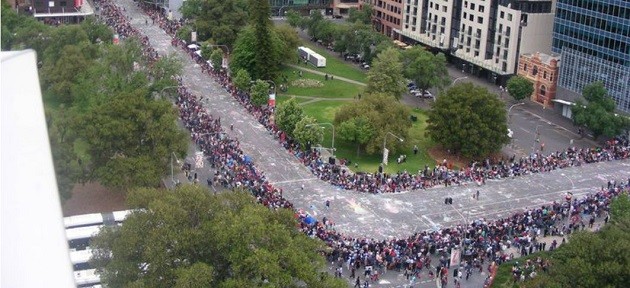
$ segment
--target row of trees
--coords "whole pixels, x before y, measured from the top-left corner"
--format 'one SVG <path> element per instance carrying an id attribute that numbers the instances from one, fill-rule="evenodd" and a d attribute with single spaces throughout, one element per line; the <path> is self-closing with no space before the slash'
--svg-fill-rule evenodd
<path id="1" fill-rule="evenodd" d="M 119 45 L 111 45 L 113 34 L 108 27 L 92 18 L 87 19 L 79 25 L 46 26 L 29 16 L 18 15 L 9 7 L 2 5 L 2 30 L 13 36 L 8 39 L 3 38 L 3 50 L 35 48 L 41 65 L 40 76 L 45 104 L 54 163 L 62 200 L 70 197 L 71 190 L 76 182 L 98 181 L 106 186 L 124 189 L 141 186 L 157 186 L 167 170 L 171 152 L 183 157 L 187 147 L 186 136 L 176 127 L 177 113 L 169 101 L 153 98 L 166 87 L 177 85 L 172 76 L 179 74 L 182 68 L 181 64 L 170 57 L 163 58 L 150 66 L 142 56 L 142 49 L 139 43 L 130 39 Z M 33 30 L 24 30 L 25 26 Z M 32 31 L 38 31 L 35 37 Z"/>
<path id="2" fill-rule="evenodd" d="M 571 235 L 568 243 L 561 246 L 549 255 L 551 264 L 547 273 L 543 273 L 521 284 L 519 287 L 625 287 L 630 281 L 630 229 L 630 201 L 627 194 L 622 194 L 611 202 L 610 222 L 595 233 L 581 231 Z"/>
<path id="3" fill-rule="evenodd" d="M 185 185 L 167 193 L 159 189 L 134 189 L 128 194 L 127 201 L 130 208 L 136 209 L 125 221 L 124 225 L 106 228 L 90 243 L 96 254 L 91 264 L 102 270 L 101 279 L 110 287 L 295 287 L 299 286 L 316 287 L 347 287 L 345 280 L 331 277 L 325 270 L 325 259 L 319 254 L 325 250 L 324 243 L 308 237 L 295 228 L 298 224 L 291 209 L 272 210 L 258 204 L 249 193 L 239 191 L 214 195 L 205 188 L 195 185 Z"/>

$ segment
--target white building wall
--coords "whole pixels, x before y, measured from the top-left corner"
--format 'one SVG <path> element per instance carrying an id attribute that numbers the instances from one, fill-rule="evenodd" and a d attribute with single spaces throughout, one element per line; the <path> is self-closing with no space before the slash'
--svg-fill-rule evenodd
<path id="1" fill-rule="evenodd" d="M 488 28 L 490 25 L 490 11 L 491 13 L 490 1 L 478 0 L 464 0 L 463 3 L 459 31 L 459 39 L 458 44 L 461 54 L 481 60 L 485 59 L 485 53 L 487 48 L 488 39 L 490 32 Z"/>
<path id="2" fill-rule="evenodd" d="M 519 54 L 518 49 L 519 33 L 519 29 L 521 18 L 521 12 L 504 6 L 498 6 L 496 26 L 495 27 L 496 35 L 494 41 L 493 55 L 494 61 L 492 62 L 493 70 L 497 70 L 503 73 L 512 74 L 515 72 L 516 64 Z"/>
<path id="3" fill-rule="evenodd" d="M 421 34 L 422 19 L 423 11 L 422 2 L 427 0 L 405 0 L 403 3 L 403 19 L 402 30 L 408 33 L 417 35 Z"/>
<path id="4" fill-rule="evenodd" d="M 451 19 L 452 17 L 454 0 L 429 0 L 429 5 L 427 9 L 426 30 L 425 34 L 432 46 L 446 49 L 446 48 L 450 47 L 451 31 Z"/>

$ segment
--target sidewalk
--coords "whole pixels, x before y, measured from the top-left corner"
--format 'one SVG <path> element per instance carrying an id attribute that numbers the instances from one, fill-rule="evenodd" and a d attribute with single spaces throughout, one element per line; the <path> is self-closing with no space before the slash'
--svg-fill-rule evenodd
<path id="1" fill-rule="evenodd" d="M 326 73 L 319 71 L 307 68 L 292 64 L 286 64 L 287 66 L 307 72 L 312 73 L 323 76 L 325 75 L 334 76 L 334 78 L 345 82 L 362 86 L 366 86 L 368 85 L 364 83 L 346 78 L 333 74 Z"/>

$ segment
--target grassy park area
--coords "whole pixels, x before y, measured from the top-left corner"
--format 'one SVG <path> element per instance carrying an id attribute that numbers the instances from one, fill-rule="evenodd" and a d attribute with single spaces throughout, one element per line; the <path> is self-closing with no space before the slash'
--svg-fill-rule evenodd
<path id="1" fill-rule="evenodd" d="M 299 69 L 285 65 L 282 71 L 281 82 L 289 87 L 283 92 L 279 91 L 276 99 L 279 104 L 294 97 L 303 108 L 306 114 L 316 119 L 321 123 L 333 123 L 336 112 L 344 105 L 356 100 L 355 98 L 359 93 L 363 93 L 365 86 L 347 82 L 338 79 L 330 80 L 325 80 L 325 76 L 313 73 L 302 71 L 302 77 Z M 424 168 L 425 165 L 433 166 L 436 161 L 429 156 L 428 149 L 434 145 L 424 136 L 426 127 L 426 113 L 419 109 L 413 109 L 411 115 L 416 116 L 418 121 L 414 122 L 407 138 L 404 142 L 404 148 L 396 154 L 389 155 L 389 165 L 384 168 L 387 173 L 394 173 L 405 170 L 412 173 Z M 335 156 L 339 159 L 348 159 L 353 163 L 347 166 L 354 171 L 366 172 L 371 173 L 377 171 L 382 159 L 382 152 L 368 155 L 363 150 L 357 157 L 357 148 L 355 144 L 343 140 L 337 135 L 335 141 Z M 306 68 L 365 83 L 366 79 L 365 72 L 339 59 L 322 47 L 312 43 L 303 43 L 308 47 L 327 58 L 327 68 L 316 68 L 311 65 L 299 64 Z M 325 135 L 321 146 L 329 148 L 332 143 L 332 130 L 330 126 L 323 126 L 325 130 Z M 401 164 L 397 164 L 396 159 L 401 154 L 407 155 L 407 161 Z M 417 155 L 412 154 L 414 145 L 418 145 L 419 151 Z"/>
<path id="2" fill-rule="evenodd" d="M 350 62 L 346 62 L 338 58 L 337 57 L 337 53 L 333 51 L 330 51 L 321 46 L 315 44 L 311 42 L 305 41 L 302 45 L 311 49 L 326 58 L 326 67 L 321 68 L 317 68 L 312 65 L 304 66 L 304 67 L 312 69 L 357 81 L 367 83 L 367 79 L 366 72 L 357 67 L 352 65 Z"/>

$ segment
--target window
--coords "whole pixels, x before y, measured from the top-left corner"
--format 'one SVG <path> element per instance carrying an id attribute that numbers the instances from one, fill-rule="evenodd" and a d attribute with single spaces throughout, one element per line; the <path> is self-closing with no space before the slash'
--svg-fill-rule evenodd
<path id="1" fill-rule="evenodd" d="M 541 85 L 540 91 L 540 95 L 543 96 L 545 96 L 546 92 L 546 87 L 543 85 Z"/>
<path id="2" fill-rule="evenodd" d="M 523 67 L 523 71 L 527 71 L 528 70 L 528 66 L 527 63 L 524 63 Z"/>
<path id="3" fill-rule="evenodd" d="M 470 7 L 472 11 L 473 10 L 474 12 L 475 8 L 475 4 L 473 3 L 472 2 Z"/>
<path id="4" fill-rule="evenodd" d="M 538 70 L 537 66 L 534 66 L 532 70 L 532 75 L 535 76 L 537 75 L 538 71 Z"/>
<path id="5" fill-rule="evenodd" d="M 465 12 L 463 12 L 463 18 L 466 19 L 467 17 L 467 13 Z"/>
<path id="6" fill-rule="evenodd" d="M 510 13 L 508 13 L 507 18 L 508 21 L 512 21 L 512 14 Z"/>
<path id="7" fill-rule="evenodd" d="M 475 15 L 471 14 L 470 13 L 469 18 L 470 21 L 474 21 L 474 16 Z"/>
<path id="8" fill-rule="evenodd" d="M 547 79 L 547 71 L 543 71 L 543 79 Z"/>
<path id="9" fill-rule="evenodd" d="M 477 21 L 479 24 L 483 24 L 483 19 L 480 15 L 477 20 Z"/>
<path id="10" fill-rule="evenodd" d="M 503 19 L 504 17 L 504 13 L 505 15 L 504 11 L 501 11 L 500 14 L 500 18 Z"/>
<path id="11" fill-rule="evenodd" d="M 481 5 L 479 7 L 479 12 L 484 12 L 485 8 L 485 6 Z"/>

